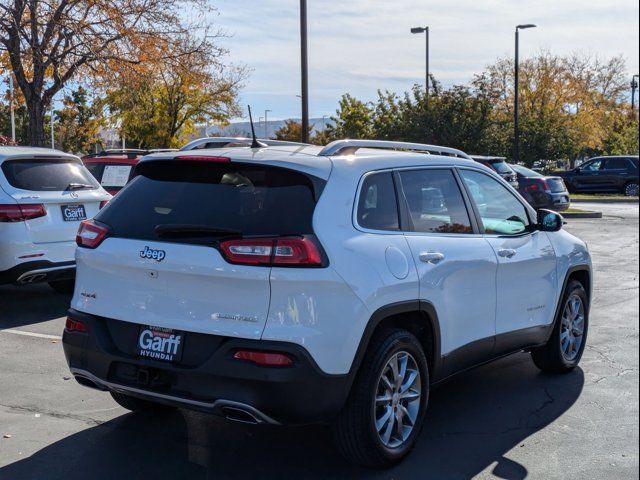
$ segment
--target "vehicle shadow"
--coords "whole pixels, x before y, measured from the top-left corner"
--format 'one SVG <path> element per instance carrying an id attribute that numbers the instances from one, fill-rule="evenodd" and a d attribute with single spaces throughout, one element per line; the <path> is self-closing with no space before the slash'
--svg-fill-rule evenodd
<path id="1" fill-rule="evenodd" d="M 0 329 L 5 329 L 45 322 L 51 320 L 65 316 L 70 304 L 71 296 L 57 293 L 46 284 L 17 287 L 5 285 L 0 287 Z"/>
<path id="2" fill-rule="evenodd" d="M 521 480 L 528 476 L 527 466 L 508 459 L 506 454 L 515 447 L 526 446 L 527 438 L 556 420 L 574 404 L 583 389 L 584 375 L 580 368 L 566 375 L 553 376 L 540 373 L 526 354 L 520 354 L 460 375 L 433 391 L 426 423 L 416 448 L 404 462 L 390 471 L 370 471 L 351 465 L 342 459 L 332 444 L 329 429 L 322 427 L 287 428 L 257 427 L 235 424 L 192 412 L 179 412 L 166 417 L 147 417 L 128 414 L 62 439 L 27 458 L 0 469 L 0 478 L 95 479 L 148 478 L 161 479 L 280 478 L 467 479 L 487 469 L 498 479 Z"/>

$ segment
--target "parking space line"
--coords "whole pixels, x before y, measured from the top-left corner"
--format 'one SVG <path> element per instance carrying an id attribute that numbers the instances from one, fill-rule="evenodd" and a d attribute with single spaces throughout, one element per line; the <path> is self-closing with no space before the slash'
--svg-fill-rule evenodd
<path id="1" fill-rule="evenodd" d="M 11 329 L 1 329 L 0 333 L 7 333 L 17 335 L 32 337 L 47 339 L 54 340 L 62 340 L 61 336 L 45 334 L 24 331 Z"/>

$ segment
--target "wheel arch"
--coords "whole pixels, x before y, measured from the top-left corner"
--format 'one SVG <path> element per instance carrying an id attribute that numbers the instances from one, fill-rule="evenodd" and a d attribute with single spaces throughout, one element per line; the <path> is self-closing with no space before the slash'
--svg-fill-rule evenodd
<path id="1" fill-rule="evenodd" d="M 589 310 L 591 303 L 593 286 L 592 271 L 589 265 L 583 264 L 585 265 L 576 265 L 569 268 L 566 272 L 560 296 L 559 296 L 555 312 L 554 320 L 552 324 L 554 327 L 559 318 L 563 303 L 564 298 L 566 294 L 569 283 L 573 280 L 579 281 L 585 289 L 589 303 L 587 307 Z M 550 328 L 546 341 L 548 341 L 554 329 Z"/>
<path id="2" fill-rule="evenodd" d="M 430 378 L 433 384 L 442 374 L 441 342 L 441 334 L 439 322 L 436 310 L 430 302 L 416 300 L 395 303 L 381 307 L 373 313 L 366 327 L 362 337 L 349 373 L 352 379 L 355 379 L 373 337 L 376 333 L 387 327 L 405 328 L 416 336 L 423 347 L 428 361 Z"/>

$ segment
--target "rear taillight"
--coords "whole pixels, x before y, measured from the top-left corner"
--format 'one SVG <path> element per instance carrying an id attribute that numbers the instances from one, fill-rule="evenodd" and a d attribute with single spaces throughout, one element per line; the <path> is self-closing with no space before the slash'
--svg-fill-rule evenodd
<path id="1" fill-rule="evenodd" d="M 97 248 L 107 236 L 109 230 L 106 226 L 99 224 L 93 220 L 86 220 L 81 223 L 76 238 L 77 245 L 81 247 L 93 249 Z"/>
<path id="2" fill-rule="evenodd" d="M 282 238 L 248 239 L 229 240 L 221 242 L 220 247 L 223 254 L 230 263 L 246 265 L 291 266 L 322 266 L 322 256 L 318 247 L 310 237 L 284 237 Z"/>
<path id="3" fill-rule="evenodd" d="M 544 191 L 550 191 L 549 185 L 545 179 L 541 179 L 540 182 L 541 180 L 542 187 Z"/>
<path id="4" fill-rule="evenodd" d="M 87 332 L 87 328 L 84 322 L 67 317 L 65 325 L 65 329 L 70 332 Z"/>
<path id="5" fill-rule="evenodd" d="M 24 204 L 20 205 L 16 204 L 0 204 L 0 223 L 9 223 L 20 222 L 46 216 L 47 214 L 44 204 Z"/>
<path id="6" fill-rule="evenodd" d="M 250 350 L 238 350 L 233 357 L 235 359 L 248 361 L 262 366 L 279 367 L 289 367 L 294 365 L 294 361 L 292 357 L 285 353 L 256 351 Z"/>
<path id="7" fill-rule="evenodd" d="M 103 200 L 105 201 L 101 201 L 99 205 L 99 209 L 101 210 L 102 209 L 108 204 L 109 200 Z"/>
<path id="8" fill-rule="evenodd" d="M 203 162 L 224 163 L 228 163 L 232 160 L 228 157 L 212 156 L 191 156 L 186 155 L 182 156 L 175 157 L 176 160 L 187 161 Z"/>

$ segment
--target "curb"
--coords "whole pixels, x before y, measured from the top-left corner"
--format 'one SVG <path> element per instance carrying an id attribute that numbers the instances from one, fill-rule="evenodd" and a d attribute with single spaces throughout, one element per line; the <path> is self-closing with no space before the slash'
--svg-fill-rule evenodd
<path id="1" fill-rule="evenodd" d="M 636 199 L 629 199 L 607 198 L 581 199 L 577 199 L 571 198 L 570 200 L 572 204 L 575 203 L 594 203 L 617 204 L 638 204 L 640 200 Z"/>
<path id="2" fill-rule="evenodd" d="M 600 219 L 604 216 L 602 212 L 588 211 L 578 213 L 561 213 L 562 216 L 567 219 Z"/>

